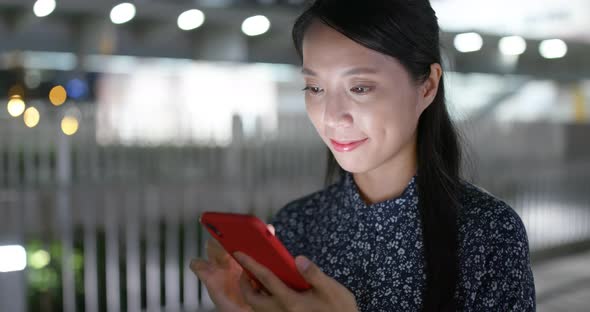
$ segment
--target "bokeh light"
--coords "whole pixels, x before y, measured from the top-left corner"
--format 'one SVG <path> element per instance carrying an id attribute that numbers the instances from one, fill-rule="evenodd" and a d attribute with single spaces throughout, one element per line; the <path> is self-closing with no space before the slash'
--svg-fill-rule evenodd
<path id="1" fill-rule="evenodd" d="M 77 99 L 81 98 L 87 95 L 88 91 L 88 86 L 86 82 L 84 80 L 76 78 L 71 80 L 67 82 L 66 87 L 67 94 L 70 98 Z"/>
<path id="2" fill-rule="evenodd" d="M 29 259 L 29 265 L 34 268 L 37 269 L 41 269 L 48 265 L 51 259 L 50 254 L 46 251 L 42 249 L 40 249 L 30 254 Z"/>
<path id="3" fill-rule="evenodd" d="M 33 6 L 33 10 L 34 14 L 38 17 L 44 17 L 49 15 L 54 11 L 56 7 L 56 3 L 55 0 L 37 0 Z"/>
<path id="4" fill-rule="evenodd" d="M 180 14 L 177 20 L 177 24 L 179 28 L 186 31 L 195 29 L 199 27 L 204 23 L 205 17 L 202 11 L 195 9 L 191 9 Z"/>
<path id="5" fill-rule="evenodd" d="M 12 117 L 17 117 L 21 115 L 25 110 L 25 103 L 20 96 L 16 95 L 15 95 L 10 98 L 10 99 L 7 105 L 7 109 L 9 113 Z"/>
<path id="6" fill-rule="evenodd" d="M 24 98 L 25 94 L 25 91 L 23 86 L 19 84 L 15 84 L 9 88 L 8 95 L 10 97 L 14 96 L 18 96 L 22 98 Z"/>
<path id="7" fill-rule="evenodd" d="M 120 3 L 112 8 L 110 14 L 110 18 L 113 24 L 122 24 L 126 23 L 130 21 L 135 17 L 136 11 L 136 7 L 131 3 Z"/>
<path id="8" fill-rule="evenodd" d="M 67 97 L 67 92 L 66 90 L 63 86 L 59 85 L 52 88 L 49 94 L 49 98 L 52 104 L 56 106 L 60 106 L 61 105 L 66 101 Z"/>
<path id="9" fill-rule="evenodd" d="M 270 21 L 265 16 L 261 15 L 257 15 L 255 16 L 249 17 L 244 20 L 241 27 L 243 33 L 249 36 L 257 36 L 265 33 L 269 30 L 270 26 Z"/>
<path id="10" fill-rule="evenodd" d="M 464 53 L 479 51 L 483 44 L 483 39 L 478 33 L 472 32 L 467 33 L 457 34 L 454 39 L 454 45 L 457 51 Z"/>
<path id="11" fill-rule="evenodd" d="M 28 69 L 25 74 L 24 81 L 26 86 L 30 89 L 34 89 L 39 87 L 41 83 L 42 77 L 41 73 L 39 70 L 33 69 Z"/>
<path id="12" fill-rule="evenodd" d="M 67 135 L 72 135 L 76 133 L 78 129 L 79 125 L 79 122 L 77 118 L 72 116 L 66 116 L 62 119 L 61 124 L 61 128 L 63 133 Z"/>
<path id="13" fill-rule="evenodd" d="M 502 54 L 507 55 L 520 55 L 524 53 L 526 49 L 526 42 L 523 37 L 517 36 L 508 36 L 500 39 L 499 44 L 499 48 Z"/>
<path id="14" fill-rule="evenodd" d="M 40 114 L 38 110 L 34 107 L 28 107 L 24 112 L 24 122 L 27 127 L 32 128 L 36 126 L 39 122 L 40 118 Z"/>
<path id="15" fill-rule="evenodd" d="M 0 246 L 0 272 L 10 272 L 19 271 L 23 270 L 26 266 L 27 261 L 25 249 L 19 245 L 7 245 L 3 246 Z"/>
<path id="16" fill-rule="evenodd" d="M 550 40 L 545 40 L 541 42 L 539 48 L 539 52 L 541 56 L 547 59 L 554 59 L 561 58 L 565 56 L 567 52 L 567 47 L 566 43 L 562 40 L 558 39 L 548 39 Z"/>

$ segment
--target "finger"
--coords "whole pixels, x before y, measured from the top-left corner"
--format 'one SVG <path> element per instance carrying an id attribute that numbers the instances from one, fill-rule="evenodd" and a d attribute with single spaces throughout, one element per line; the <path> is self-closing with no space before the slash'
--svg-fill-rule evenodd
<path id="1" fill-rule="evenodd" d="M 264 306 L 268 305 L 268 297 L 260 293 L 251 283 L 251 281 L 244 271 L 240 276 L 239 283 L 240 289 L 246 303 L 255 308 Z"/>
<path id="2" fill-rule="evenodd" d="M 231 257 L 225 250 L 216 240 L 212 239 L 208 239 L 206 242 L 206 246 L 207 256 L 209 260 L 214 262 L 224 267 L 228 264 Z"/>
<path id="3" fill-rule="evenodd" d="M 206 242 L 206 249 L 211 258 L 219 257 L 219 255 L 223 255 L 227 253 L 223 247 L 221 246 L 217 240 L 209 238 Z"/>
<path id="4" fill-rule="evenodd" d="M 270 232 L 274 235 L 275 235 L 275 229 L 273 225 L 271 224 L 267 224 L 267 227 Z"/>
<path id="5" fill-rule="evenodd" d="M 323 273 L 320 268 L 311 261 L 307 257 L 299 255 L 295 259 L 296 266 L 303 277 L 313 288 L 321 292 L 328 292 L 334 289 L 335 286 L 340 285 L 334 280 L 330 277 Z"/>
<path id="6" fill-rule="evenodd" d="M 205 260 L 201 259 L 193 259 L 190 263 L 189 267 L 198 278 L 205 283 L 207 283 L 208 279 L 209 276 L 213 269 L 212 264 Z"/>
<path id="7" fill-rule="evenodd" d="M 198 259 L 192 259 L 189 265 L 190 267 L 193 271 L 197 271 L 207 269 L 209 268 L 209 264 L 208 261 L 202 259 Z"/>
<path id="8" fill-rule="evenodd" d="M 234 256 L 240 264 L 252 274 L 264 287 L 268 292 L 279 299 L 284 305 L 288 305 L 292 301 L 297 299 L 297 293 L 284 284 L 274 273 L 245 254 L 240 252 L 235 252 Z"/>
<path id="9" fill-rule="evenodd" d="M 229 300 L 227 295 L 223 286 L 220 282 L 219 278 L 216 272 L 216 265 L 212 263 L 202 259 L 195 259 L 190 262 L 190 267 L 193 272 L 207 289 L 208 293 L 215 305 L 224 304 L 222 303 Z"/>

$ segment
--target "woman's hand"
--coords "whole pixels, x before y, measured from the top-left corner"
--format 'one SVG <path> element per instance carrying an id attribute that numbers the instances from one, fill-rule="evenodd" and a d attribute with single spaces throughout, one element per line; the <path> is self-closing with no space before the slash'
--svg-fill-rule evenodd
<path id="1" fill-rule="evenodd" d="M 241 293 L 239 286 L 239 279 L 243 269 L 238 264 L 214 239 L 208 239 L 206 243 L 207 256 L 207 260 L 200 259 L 192 260 L 190 266 L 191 270 L 196 274 L 206 287 L 213 302 L 220 312 L 227 311 L 252 311 L 245 301 Z"/>
<path id="2" fill-rule="evenodd" d="M 252 311 L 252 309 L 247 303 L 240 289 L 239 282 L 243 269 L 225 250 L 217 241 L 210 239 L 206 241 L 207 260 L 200 259 L 192 260 L 190 266 L 191 269 L 204 284 L 208 291 L 210 296 L 218 311 L 223 312 L 229 312 Z M 268 225 L 269 230 L 274 234 L 274 226 Z"/>
<path id="3" fill-rule="evenodd" d="M 271 311 L 273 312 L 282 311 L 305 312 L 316 311 L 354 312 L 358 311 L 354 295 L 345 287 L 321 271 L 319 267 L 303 256 L 298 256 L 295 260 L 299 271 L 312 288 L 303 292 L 298 292 L 288 287 L 275 275 L 269 270 L 244 253 L 237 252 L 233 255 L 242 265 L 256 277 L 264 287 L 266 291 L 260 291 L 253 287 L 247 274 L 243 272 L 240 278 L 240 287 L 246 303 L 250 305 L 255 312 Z"/>

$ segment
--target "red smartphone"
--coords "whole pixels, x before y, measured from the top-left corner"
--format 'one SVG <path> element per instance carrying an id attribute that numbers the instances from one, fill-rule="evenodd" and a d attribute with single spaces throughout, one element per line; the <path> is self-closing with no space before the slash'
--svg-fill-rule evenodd
<path id="1" fill-rule="evenodd" d="M 204 212 L 199 219 L 200 223 L 204 225 L 207 230 L 224 248 L 232 257 L 234 252 L 238 251 L 242 252 L 251 257 L 259 263 L 270 270 L 289 287 L 298 291 L 306 290 L 312 287 L 305 280 L 298 271 L 293 257 L 279 240 L 268 229 L 265 223 L 256 217 L 252 215 L 232 213 L 210 212 Z M 250 272 L 245 269 L 243 270 L 259 285 L 261 285 Z"/>

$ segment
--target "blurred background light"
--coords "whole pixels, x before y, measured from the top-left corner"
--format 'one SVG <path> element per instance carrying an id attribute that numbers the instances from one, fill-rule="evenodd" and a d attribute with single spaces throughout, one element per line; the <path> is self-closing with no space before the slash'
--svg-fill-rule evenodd
<path id="1" fill-rule="evenodd" d="M 34 107 L 28 107 L 24 112 L 24 117 L 23 115 L 25 125 L 30 128 L 36 127 L 39 122 L 40 118 L 40 114 L 38 110 Z"/>
<path id="2" fill-rule="evenodd" d="M 79 122 L 77 118 L 73 116 L 64 116 L 61 122 L 61 128 L 63 133 L 67 135 L 72 135 L 76 133 L 78 129 L 79 125 Z"/>
<path id="3" fill-rule="evenodd" d="M 199 27 L 204 23 L 205 17 L 204 13 L 197 9 L 191 9 L 180 14 L 177 20 L 177 24 L 179 28 L 186 31 L 195 29 Z"/>
<path id="4" fill-rule="evenodd" d="M 10 98 L 10 99 L 7 105 L 7 109 L 9 113 L 12 117 L 17 117 L 21 115 L 24 111 L 26 106 L 25 103 L 20 96 L 16 95 L 15 95 Z"/>
<path id="5" fill-rule="evenodd" d="M 18 84 L 15 84 L 10 87 L 8 91 L 8 96 L 10 97 L 14 96 L 18 96 L 22 98 L 24 98 L 25 94 L 25 91 L 22 85 Z"/>
<path id="6" fill-rule="evenodd" d="M 67 98 L 67 92 L 66 90 L 63 86 L 59 85 L 54 87 L 50 90 L 49 97 L 50 100 L 53 105 L 58 106 L 62 105 L 66 100 Z"/>
<path id="7" fill-rule="evenodd" d="M 73 99 L 78 99 L 82 98 L 86 96 L 88 92 L 88 86 L 87 82 L 81 79 L 76 78 L 71 80 L 66 83 L 66 86 L 67 96 Z"/>
<path id="8" fill-rule="evenodd" d="M 29 255 L 29 265 L 35 269 L 41 269 L 48 265 L 51 259 L 50 254 L 46 251 L 42 249 L 39 249 Z"/>
<path id="9" fill-rule="evenodd" d="M 480 50 L 483 44 L 483 40 L 481 36 L 473 31 L 468 33 L 464 33 L 456 35 L 454 39 L 454 45 L 456 49 L 460 52 L 465 53 L 472 52 Z"/>
<path id="10" fill-rule="evenodd" d="M 55 10 L 56 4 L 55 0 L 38 0 L 34 3 L 33 10 L 34 14 L 38 17 L 44 17 L 49 15 Z"/>
<path id="11" fill-rule="evenodd" d="M 265 33 L 269 30 L 270 26 L 270 21 L 265 16 L 261 15 L 257 15 L 255 16 L 249 17 L 244 20 L 241 27 L 243 33 L 249 36 L 257 36 Z"/>
<path id="12" fill-rule="evenodd" d="M 500 39 L 499 44 L 499 48 L 502 54 L 507 55 L 520 55 L 524 53 L 526 49 L 526 41 L 522 37 L 518 36 L 508 36 Z"/>
<path id="13" fill-rule="evenodd" d="M 21 53 L 23 60 L 23 66 L 28 69 L 41 70 L 45 70 L 52 71 L 50 70 L 72 71 L 78 66 L 78 56 L 71 52 L 34 51 L 25 51 Z"/>
<path id="14" fill-rule="evenodd" d="M 230 6 L 234 4 L 235 0 L 201 0 L 197 2 L 204 7 L 211 8 L 225 8 Z"/>
<path id="15" fill-rule="evenodd" d="M 257 118 L 262 129 L 268 133 L 276 132 L 277 114 L 277 100 L 278 92 L 273 67 L 284 67 L 275 64 L 223 65 L 213 62 L 202 62 L 186 63 L 185 61 L 159 60 L 146 61 L 135 65 L 135 72 L 123 75 L 116 73 L 104 74 L 101 79 L 101 87 L 97 89 L 98 107 L 97 115 L 103 116 L 97 120 L 96 128 L 97 138 L 101 144 L 112 143 L 120 143 L 134 145 L 179 143 L 184 144 L 191 142 L 213 142 L 220 145 L 229 144 L 232 139 L 232 117 L 235 113 L 242 118 L 244 134 L 253 135 Z M 233 92 L 227 92 L 227 82 L 230 82 Z M 296 69 L 292 68 L 293 79 L 298 75 Z M 167 74 L 172 70 L 174 75 Z"/>
<path id="16" fill-rule="evenodd" d="M 24 81 L 26 86 L 30 89 L 35 89 L 39 87 L 41 83 L 42 76 L 40 71 L 38 70 L 27 70 L 25 74 Z"/>
<path id="17" fill-rule="evenodd" d="M 25 250 L 22 246 L 18 245 L 6 245 L 4 246 L 0 246 L 0 272 L 8 272 L 19 271 L 23 270 L 26 266 L 27 259 Z"/>
<path id="18" fill-rule="evenodd" d="M 108 1 L 52 0 L 55 10 L 42 19 L 31 11 L 47 6 L 48 0 L 0 0 L 0 12 L 6 21 L 0 28 L 6 48 L 0 53 L 0 82 L 4 104 L 14 114 L 0 113 L 0 235 L 0 245 L 21 244 L 27 255 L 25 271 L 9 274 L 0 273 L 0 311 L 72 311 L 86 307 L 125 307 L 129 311 L 160 309 L 195 311 L 213 308 L 207 295 L 193 297 L 200 285 L 184 264 L 188 256 L 198 254 L 205 238 L 192 223 L 200 212 L 213 206 L 221 210 L 252 213 L 268 219 L 282 204 L 323 187 L 326 148 L 307 116 L 301 85 L 300 60 L 292 46 L 289 30 L 303 0 L 112 0 Z M 590 58 L 590 0 L 526 0 L 516 1 L 430 0 L 440 21 L 441 61 L 446 63 L 448 110 L 471 151 L 464 176 L 508 202 L 521 215 L 530 237 L 532 259 L 548 250 L 590 238 L 590 194 L 583 185 L 590 185 Z M 572 311 L 578 310 L 556 301 L 581 277 L 582 269 L 566 275 L 554 294 L 542 278 L 535 283 L 542 287 L 540 304 Z M 567 56 L 556 61 L 542 57 L 541 40 L 560 38 L 564 43 L 562 49 L 548 43 L 546 57 Z"/>
<path id="19" fill-rule="evenodd" d="M 548 39 L 550 40 L 545 40 L 540 43 L 539 47 L 539 51 L 542 56 L 547 59 L 552 59 L 561 58 L 565 56 L 567 52 L 567 45 L 563 40 L 559 39 Z"/>
<path id="20" fill-rule="evenodd" d="M 110 13 L 110 18 L 113 24 L 122 24 L 126 23 L 130 21 L 135 17 L 136 11 L 136 7 L 131 3 L 124 2 L 126 3 L 121 3 L 113 7 Z"/>

